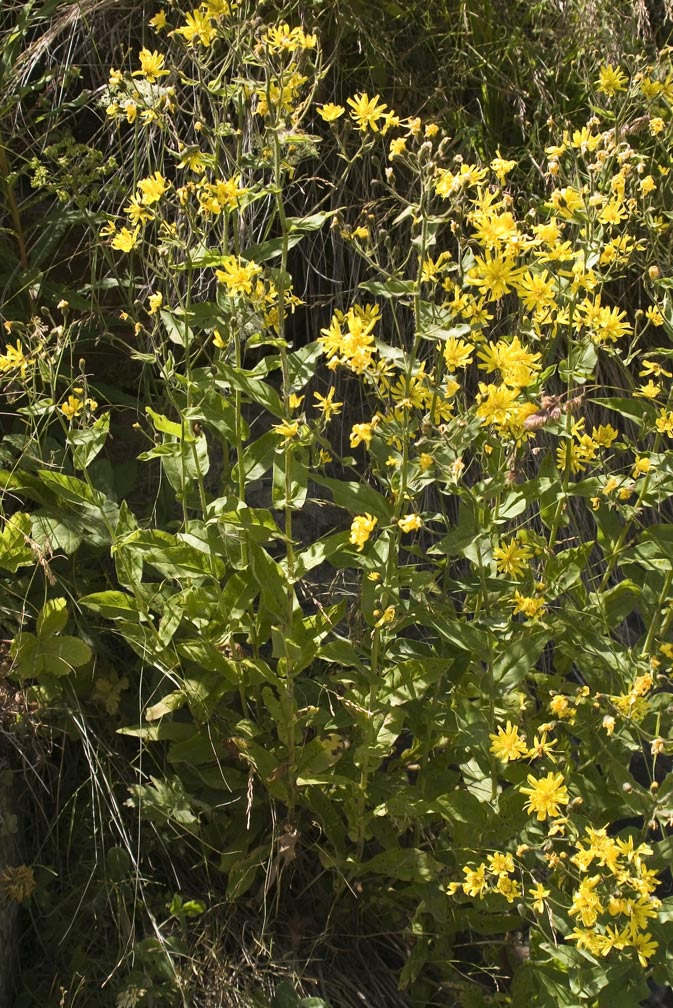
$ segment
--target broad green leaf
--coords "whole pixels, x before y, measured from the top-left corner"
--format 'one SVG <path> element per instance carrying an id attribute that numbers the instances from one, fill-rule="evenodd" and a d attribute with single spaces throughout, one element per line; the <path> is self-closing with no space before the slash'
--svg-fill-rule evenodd
<path id="1" fill-rule="evenodd" d="M 369 860 L 353 867 L 354 873 L 360 876 L 372 873 L 384 875 L 401 881 L 422 883 L 436 880 L 443 871 L 443 866 L 426 852 L 412 848 L 397 848 L 387 850 L 375 856 Z"/>
<path id="2" fill-rule="evenodd" d="M 79 470 L 85 470 L 101 451 L 105 444 L 109 433 L 110 413 L 108 412 L 98 417 L 88 428 L 73 428 L 68 432 L 68 441 L 73 449 L 73 466 Z"/>
<path id="3" fill-rule="evenodd" d="M 329 478 L 314 474 L 313 479 L 320 485 L 330 490 L 336 505 L 343 508 L 353 514 L 369 513 L 376 517 L 382 522 L 389 522 L 392 517 L 392 504 L 381 494 L 368 484 L 343 481 Z"/>
<path id="4" fill-rule="evenodd" d="M 155 430 L 169 435 L 179 440 L 194 440 L 185 424 L 172 421 L 163 415 L 158 413 L 148 406 L 144 410 L 151 420 Z"/>
<path id="5" fill-rule="evenodd" d="M 41 510 L 33 513 L 32 518 L 32 536 L 40 547 L 46 551 L 60 553 L 69 556 L 76 552 L 83 538 L 83 532 L 79 531 L 77 518 L 66 515 L 58 516 L 48 511 Z"/>
<path id="6" fill-rule="evenodd" d="M 493 661 L 492 673 L 494 681 L 503 689 L 508 691 L 516 689 L 525 679 L 530 672 L 535 669 L 537 662 L 550 636 L 550 631 L 541 629 L 504 644 L 503 653 Z"/>
<path id="7" fill-rule="evenodd" d="M 65 598 L 55 598 L 46 601 L 38 617 L 36 625 L 36 630 L 38 638 L 42 641 L 58 633 L 64 629 L 68 619 L 67 603 Z"/>
<path id="8" fill-rule="evenodd" d="M 117 590 L 109 590 L 101 592 L 93 593 L 79 599 L 80 604 L 109 619 L 132 619 L 140 616 L 137 601 L 133 596 Z"/>
<path id="9" fill-rule="evenodd" d="M 0 533 L 0 567 L 14 574 L 19 567 L 34 565 L 39 561 L 37 555 L 31 547 L 30 543 L 32 536 L 31 516 L 27 513 L 17 512 L 9 517 L 3 517 L 4 524 Z"/>

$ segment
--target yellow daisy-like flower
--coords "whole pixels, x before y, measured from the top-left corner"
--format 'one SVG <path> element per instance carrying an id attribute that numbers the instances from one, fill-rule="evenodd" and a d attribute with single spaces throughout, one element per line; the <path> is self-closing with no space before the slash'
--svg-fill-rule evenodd
<path id="1" fill-rule="evenodd" d="M 550 890 L 546 889 L 540 881 L 528 890 L 528 896 L 533 898 L 534 901 L 532 905 L 536 913 L 542 914 L 544 910 L 544 901 L 550 894 Z"/>
<path id="2" fill-rule="evenodd" d="M 133 76 L 141 76 L 151 83 L 156 83 L 158 78 L 168 75 L 169 71 L 164 68 L 165 57 L 156 51 L 151 51 L 144 47 L 139 53 L 140 69 L 133 72 Z"/>
<path id="3" fill-rule="evenodd" d="M 628 79 L 620 67 L 616 68 L 609 64 L 599 70 L 599 77 L 595 83 L 598 91 L 611 97 L 620 92 L 625 90 L 628 83 Z"/>
<path id="4" fill-rule="evenodd" d="M 376 95 L 370 99 L 366 92 L 356 94 L 353 98 L 347 99 L 347 103 L 351 108 L 350 116 L 360 131 L 365 132 L 370 129 L 374 132 L 380 132 L 380 120 L 385 118 L 387 111 L 387 106 L 381 102 L 380 96 Z"/>
<path id="5" fill-rule="evenodd" d="M 351 526 L 349 538 L 350 544 L 355 545 L 360 552 L 371 535 L 378 522 L 377 518 L 368 513 L 354 517 Z"/>
<path id="6" fill-rule="evenodd" d="M 398 521 L 398 525 L 402 532 L 407 533 L 420 529 L 423 525 L 422 518 L 416 514 L 410 514 Z"/>
<path id="7" fill-rule="evenodd" d="M 518 726 L 514 725 L 508 720 L 505 727 L 499 726 L 496 733 L 489 734 L 491 742 L 490 751 L 503 763 L 520 759 L 526 756 L 528 751 L 525 738 L 519 734 Z"/>
<path id="8" fill-rule="evenodd" d="M 518 579 L 524 576 L 528 568 L 528 561 L 533 557 L 533 552 L 528 546 L 519 543 L 514 537 L 508 541 L 503 538 L 493 552 L 493 556 L 496 562 L 497 571 Z"/>
<path id="9" fill-rule="evenodd" d="M 17 339 L 15 347 L 10 344 L 6 346 L 4 355 L 0 356 L 0 372 L 16 369 L 20 371 L 22 377 L 25 376 L 27 366 L 29 362 L 29 358 L 24 353 L 21 341 Z"/>
<path id="10" fill-rule="evenodd" d="M 144 206 L 148 206 L 160 200 L 162 196 L 166 191 L 170 184 L 164 176 L 158 171 L 152 175 L 138 181 L 138 187 L 142 194 L 140 201 Z"/>
<path id="11" fill-rule="evenodd" d="M 111 243 L 112 248 L 123 252 L 128 253 L 135 247 L 138 237 L 138 231 L 136 228 L 132 233 L 128 228 L 124 227 L 113 236 Z"/>
<path id="12" fill-rule="evenodd" d="M 272 426 L 273 431 L 284 438 L 284 444 L 286 444 L 298 434 L 299 428 L 299 421 L 293 421 L 285 420 L 280 423 Z"/>
<path id="13" fill-rule="evenodd" d="M 249 262 L 232 255 L 225 258 L 222 262 L 222 267 L 215 271 L 216 278 L 227 287 L 227 292 L 232 295 L 252 294 L 253 281 L 262 271 L 262 267 L 253 262 Z"/>
<path id="14" fill-rule="evenodd" d="M 562 773 L 550 773 L 538 780 L 533 774 L 528 774 L 527 781 L 529 786 L 520 788 L 521 793 L 528 795 L 528 799 L 524 807 L 532 814 L 536 814 L 538 821 L 545 821 L 548 817 L 553 818 L 562 815 L 560 806 L 568 804 L 569 797 L 564 778 Z"/>
<path id="15" fill-rule="evenodd" d="M 318 115 L 326 122 L 330 123 L 335 121 L 342 116 L 346 112 L 344 106 L 332 103 L 326 103 L 317 109 Z"/>

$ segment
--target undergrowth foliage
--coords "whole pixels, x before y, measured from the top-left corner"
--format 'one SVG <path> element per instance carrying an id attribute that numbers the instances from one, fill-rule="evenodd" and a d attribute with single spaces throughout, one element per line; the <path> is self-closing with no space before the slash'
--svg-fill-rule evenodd
<path id="1" fill-rule="evenodd" d="M 266 20 L 226 0 L 208 0 L 189 13 L 169 4 L 150 20 L 154 40 L 113 69 L 98 98 L 117 160 L 90 159 L 88 209 L 114 305 L 118 349 L 137 370 L 141 415 L 125 424 L 132 400 L 105 402 L 111 374 L 96 375 L 76 352 L 87 302 L 5 319 L 0 368 L 15 424 L 2 443 L 0 563 L 14 600 L 3 616 L 11 640 L 10 669 L 43 733 L 84 754 L 93 783 L 86 799 L 75 786 L 68 804 L 73 841 L 94 848 L 62 873 L 41 862 L 0 874 L 0 887 L 59 926 L 73 902 L 71 878 L 101 894 L 86 912 L 100 930 L 82 946 L 102 959 L 70 961 L 69 1003 L 190 1004 L 199 974 L 193 936 L 233 908 L 263 935 L 292 931 L 296 964 L 331 930 L 387 935 L 408 1004 L 477 1003 L 633 1006 L 647 991 L 646 978 L 670 976 L 671 753 L 673 408 L 670 232 L 673 69 L 666 49 L 653 64 L 601 66 L 582 128 L 549 122 L 545 151 L 532 151 L 542 196 L 526 183 L 530 166 L 501 155 L 481 163 L 438 123 L 394 110 L 377 94 L 357 90 L 341 105 L 320 96 L 327 69 L 317 33 L 298 24 Z M 298 254 L 310 246 L 325 288 L 309 306 L 297 284 Z M 347 200 L 353 172 L 370 173 L 372 197 L 362 206 Z M 43 160 L 32 166 L 35 186 L 69 187 Z M 356 289 L 328 265 L 359 260 Z M 327 148 L 342 175 L 322 178 L 314 167 Z M 133 458 L 118 462 L 121 437 L 149 475 L 134 482 Z M 291 989 L 280 986 L 274 1005 L 299 1004 Z M 99 196 L 95 184 L 107 172 L 117 180 Z"/>

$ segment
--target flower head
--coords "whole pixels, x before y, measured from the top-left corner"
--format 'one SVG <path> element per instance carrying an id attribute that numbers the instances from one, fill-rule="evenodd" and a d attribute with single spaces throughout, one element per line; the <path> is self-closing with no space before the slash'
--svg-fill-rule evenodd
<path id="1" fill-rule="evenodd" d="M 552 773 L 538 779 L 530 773 L 527 778 L 529 787 L 521 787 L 520 792 L 529 796 L 525 806 L 526 810 L 537 815 L 538 821 L 544 821 L 549 817 L 557 817 L 561 815 L 560 806 L 568 804 L 569 796 L 562 773 Z"/>

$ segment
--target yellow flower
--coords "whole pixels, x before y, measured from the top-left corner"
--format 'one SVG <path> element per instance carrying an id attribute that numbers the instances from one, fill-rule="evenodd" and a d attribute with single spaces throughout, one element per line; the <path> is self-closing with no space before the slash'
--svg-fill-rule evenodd
<path id="1" fill-rule="evenodd" d="M 610 63 L 599 70 L 599 77 L 595 83 L 598 91 L 612 97 L 617 93 L 625 90 L 628 82 L 628 79 L 620 67 L 614 68 Z"/>
<path id="2" fill-rule="evenodd" d="M 519 543 L 513 538 L 508 541 L 504 539 L 500 540 L 499 546 L 494 549 L 493 554 L 498 572 L 508 575 L 516 579 L 522 578 L 528 569 L 527 562 L 534 555 L 529 546 Z"/>
<path id="3" fill-rule="evenodd" d="M 344 402 L 333 402 L 335 391 L 333 385 L 329 390 L 326 396 L 322 396 L 318 391 L 313 393 L 316 407 L 321 411 L 326 422 L 330 421 L 331 417 L 340 414 Z"/>
<path id="4" fill-rule="evenodd" d="M 509 853 L 496 852 L 488 856 L 488 871 L 493 874 L 500 876 L 505 876 L 515 871 L 515 865 L 512 855 Z"/>
<path id="5" fill-rule="evenodd" d="M 569 798 L 563 775 L 559 773 L 549 773 L 545 777 L 537 779 L 530 773 L 527 778 L 529 787 L 520 787 L 520 792 L 529 796 L 524 807 L 530 812 L 536 814 L 538 821 L 545 821 L 548 816 L 553 818 L 561 815 L 560 806 L 568 804 Z"/>
<path id="6" fill-rule="evenodd" d="M 377 523 L 378 519 L 370 514 L 366 513 L 354 518 L 351 524 L 349 539 L 350 543 L 354 545 L 361 551 L 372 533 Z"/>
<path id="7" fill-rule="evenodd" d="M 171 32 L 172 35 L 181 35 L 188 45 L 193 45 L 197 38 L 204 47 L 208 47 L 217 35 L 217 29 L 211 24 L 210 15 L 197 8 L 190 13 L 185 13 L 185 24 Z"/>
<path id="8" fill-rule="evenodd" d="M 634 461 L 631 474 L 634 479 L 649 472 L 652 467 L 652 461 L 647 457 L 637 457 Z"/>
<path id="9" fill-rule="evenodd" d="M 428 453 L 421 453 L 418 460 L 420 470 L 424 472 L 428 471 L 434 464 L 434 459 L 432 455 Z"/>
<path id="10" fill-rule="evenodd" d="M 324 121 L 329 123 L 334 121 L 341 117 L 345 112 L 345 108 L 340 105 L 332 103 L 326 103 L 317 109 L 318 114 Z"/>
<path id="11" fill-rule="evenodd" d="M 407 533 L 420 529 L 423 525 L 423 522 L 420 516 L 416 514 L 410 514 L 398 520 L 398 525 L 402 532 Z"/>
<path id="12" fill-rule="evenodd" d="M 113 236 L 111 243 L 112 248 L 126 253 L 130 252 L 136 245 L 138 236 L 138 231 L 136 228 L 132 233 L 128 228 L 124 227 L 117 233 Z"/>
<path id="13" fill-rule="evenodd" d="M 452 336 L 445 341 L 443 347 L 443 356 L 449 372 L 454 373 L 460 368 L 467 367 L 472 361 L 472 353 L 475 349 L 473 344 Z"/>
<path id="14" fill-rule="evenodd" d="M 161 292 L 157 292 L 149 296 L 148 300 L 149 306 L 149 314 L 156 314 L 159 310 L 162 305 L 163 301 L 163 296 Z"/>
<path id="15" fill-rule="evenodd" d="M 488 735 L 491 742 L 490 751 L 503 763 L 520 759 L 527 755 L 527 749 L 525 738 L 519 735 L 519 728 L 508 720 L 505 727 L 499 726 L 496 733 Z"/>
<path id="16" fill-rule="evenodd" d="M 535 620 L 539 619 L 545 614 L 546 610 L 544 599 L 537 597 L 525 596 L 515 590 L 513 598 L 513 615 L 522 614 L 528 618 Z"/>
<path id="17" fill-rule="evenodd" d="M 139 58 L 141 66 L 140 70 L 134 71 L 132 76 L 142 76 L 151 83 L 156 83 L 158 78 L 168 75 L 169 71 L 164 68 L 164 56 L 156 51 L 150 52 L 147 48 L 143 48 L 139 54 Z"/>
<path id="18" fill-rule="evenodd" d="M 350 448 L 357 448 L 362 442 L 369 448 L 373 435 L 373 429 L 371 424 L 367 423 L 358 423 L 353 425 L 350 436 Z"/>
<path id="19" fill-rule="evenodd" d="M 154 27 L 155 31 L 159 31 L 166 27 L 167 21 L 165 12 L 162 8 L 158 13 L 153 16 L 149 21 L 150 26 Z"/>
<path id="20" fill-rule="evenodd" d="M 60 407 L 62 413 L 65 415 L 68 420 L 71 420 L 82 413 L 85 404 L 83 400 L 71 394 L 65 402 Z"/>
<path id="21" fill-rule="evenodd" d="M 508 388 L 503 384 L 499 386 L 491 384 L 486 384 L 479 382 L 479 403 L 475 415 L 489 424 L 505 425 L 512 415 L 518 393 L 516 388 Z"/>
<path id="22" fill-rule="evenodd" d="M 132 225 L 137 225 L 151 220 L 153 215 L 152 211 L 148 210 L 136 196 L 130 198 L 129 204 L 123 209 Z"/>
<path id="23" fill-rule="evenodd" d="M 285 420 L 280 423 L 272 426 L 273 431 L 284 438 L 284 444 L 286 444 L 296 436 L 299 430 L 299 421 L 293 421 Z"/>
<path id="24" fill-rule="evenodd" d="M 406 139 L 403 137 L 399 137 L 391 140 L 389 148 L 389 160 L 393 160 L 404 152 L 406 148 Z"/>
<path id="25" fill-rule="evenodd" d="M 641 386 L 634 392 L 634 396 L 641 397 L 648 399 L 655 399 L 662 393 L 662 386 L 651 380 Z"/>
<path id="26" fill-rule="evenodd" d="M 504 185 L 506 180 L 506 176 L 517 166 L 517 161 L 504 159 L 498 154 L 490 163 L 490 168 L 494 173 L 500 185 Z"/>
<path id="27" fill-rule="evenodd" d="M 466 895 L 474 897 L 482 897 L 488 887 L 488 883 L 486 879 L 486 865 L 482 864 L 476 869 L 472 869 L 464 866 L 463 871 L 466 877 L 463 883 L 463 889 Z"/>
<path id="28" fill-rule="evenodd" d="M 649 124 L 649 130 L 651 135 L 655 136 L 661 132 L 665 129 L 665 124 L 664 120 L 660 117 L 651 117 Z"/>
<path id="29" fill-rule="evenodd" d="M 658 327 L 663 326 L 665 320 L 663 315 L 659 308 L 655 306 L 651 306 L 646 310 L 645 315 L 648 320 L 653 326 Z"/>
<path id="30" fill-rule="evenodd" d="M 390 604 L 381 614 L 379 610 L 374 610 L 374 616 L 379 616 L 374 625 L 376 629 L 379 628 L 393 621 L 395 617 L 395 607 Z"/>
<path id="31" fill-rule="evenodd" d="M 21 341 L 17 339 L 15 347 L 7 343 L 4 355 L 0 356 L 0 372 L 15 369 L 19 369 L 24 378 L 29 360 L 24 353 Z"/>
<path id="32" fill-rule="evenodd" d="M 222 268 L 215 270 L 216 278 L 227 287 L 227 292 L 232 295 L 251 294 L 253 280 L 262 273 L 262 267 L 255 263 L 247 261 L 232 255 L 226 257 L 222 262 Z"/>
<path id="33" fill-rule="evenodd" d="M 145 206 L 158 202 L 169 186 L 168 182 L 158 170 L 154 174 L 138 181 L 138 187 L 142 193 L 140 202 Z"/>
<path id="34" fill-rule="evenodd" d="M 380 129 L 379 121 L 385 117 L 388 107 L 383 103 L 378 95 L 371 98 L 363 91 L 346 100 L 351 109 L 350 115 L 360 131 L 365 132 L 369 129 L 377 133 Z"/>
<path id="35" fill-rule="evenodd" d="M 533 898 L 534 901 L 532 905 L 536 913 L 541 914 L 544 912 L 544 901 L 550 894 L 550 890 L 544 888 L 543 883 L 539 882 L 528 890 L 528 896 Z"/>
<path id="36" fill-rule="evenodd" d="M 556 757 L 553 750 L 557 744 L 557 740 L 547 740 L 547 731 L 542 731 L 540 735 L 535 735 L 533 742 L 527 753 L 529 759 L 548 757 L 552 762 L 556 762 Z"/>

